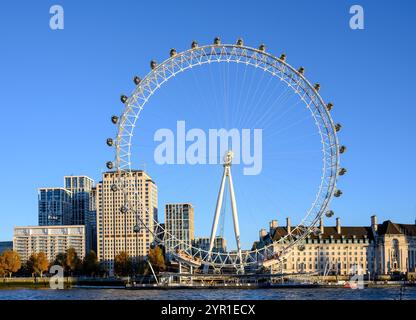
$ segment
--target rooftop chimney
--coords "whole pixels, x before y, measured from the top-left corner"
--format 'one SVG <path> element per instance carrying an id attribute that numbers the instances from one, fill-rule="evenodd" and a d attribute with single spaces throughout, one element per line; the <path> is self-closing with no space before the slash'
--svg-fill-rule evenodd
<path id="1" fill-rule="evenodd" d="M 377 216 L 376 215 L 372 215 L 374 216 L 371 216 L 371 225 L 373 232 L 377 232 L 378 224 L 377 220 Z"/>
<path id="2" fill-rule="evenodd" d="M 323 218 L 321 218 L 320 221 L 320 233 L 323 234 L 324 234 L 324 227 Z"/>
<path id="3" fill-rule="evenodd" d="M 266 229 L 262 229 L 259 231 L 259 235 L 260 241 L 267 235 L 267 233 Z"/>
<path id="4" fill-rule="evenodd" d="M 287 232 L 290 233 L 291 233 L 291 222 L 289 217 L 287 217 L 286 220 Z"/>
<path id="5" fill-rule="evenodd" d="M 338 216 L 336 219 L 336 223 L 337 233 L 340 234 L 341 234 L 341 228 L 340 219 Z"/>
<path id="6" fill-rule="evenodd" d="M 276 220 L 271 220 L 269 224 L 270 232 L 271 233 L 275 231 L 278 226 L 278 221 Z"/>

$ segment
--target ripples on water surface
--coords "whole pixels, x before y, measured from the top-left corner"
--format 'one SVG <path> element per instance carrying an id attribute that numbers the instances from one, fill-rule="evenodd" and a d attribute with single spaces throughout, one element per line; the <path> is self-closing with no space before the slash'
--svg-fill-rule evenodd
<path id="1" fill-rule="evenodd" d="M 243 300 L 247 299 L 256 300 L 308 300 L 312 299 L 331 300 L 348 300 L 352 299 L 367 300 L 396 300 L 400 299 L 400 287 L 392 288 L 368 288 L 361 290 L 357 290 L 338 288 L 298 289 L 262 289 L 246 290 L 242 289 L 236 290 L 229 289 L 225 290 L 220 289 L 184 290 L 136 290 L 114 289 L 84 289 L 78 288 L 62 290 L 38 289 L 23 289 L 19 288 L 9 289 L 0 289 L 0 300 L 107 300 L 143 300 L 147 299 L 168 300 L 172 299 L 189 300 Z M 406 287 L 403 292 L 402 299 L 407 300 L 416 300 L 416 287 Z"/>

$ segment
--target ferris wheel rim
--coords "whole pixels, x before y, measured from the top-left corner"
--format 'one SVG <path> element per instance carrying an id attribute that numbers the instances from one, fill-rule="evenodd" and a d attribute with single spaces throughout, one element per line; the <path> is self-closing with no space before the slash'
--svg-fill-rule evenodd
<path id="1" fill-rule="evenodd" d="M 307 78 L 284 60 L 262 50 L 238 44 L 212 44 L 189 49 L 171 56 L 160 64 L 155 66 L 136 87 L 125 103 L 125 108 L 119 122 L 116 143 L 116 157 L 115 162 L 118 174 L 131 172 L 131 144 L 135 123 L 148 100 L 161 86 L 165 82 L 175 75 L 193 67 L 213 62 L 228 62 L 245 63 L 252 66 L 260 66 L 247 62 L 256 54 L 262 58 L 257 61 L 266 61 L 265 57 L 275 62 L 275 66 L 282 66 L 282 74 L 289 70 L 291 76 L 296 75 L 298 86 L 301 81 L 304 85 L 305 94 L 303 98 L 311 93 L 314 98 L 309 97 L 312 102 L 309 106 L 315 106 L 324 122 L 323 126 L 329 139 L 331 153 L 329 157 L 331 161 L 326 163 L 325 145 L 323 149 L 324 157 L 323 161 L 324 165 L 321 181 L 315 200 L 310 208 L 297 226 L 293 228 L 292 232 L 278 241 L 274 241 L 262 248 L 262 252 L 266 252 L 277 243 L 281 244 L 288 240 L 287 246 L 283 248 L 282 252 L 287 251 L 309 235 L 328 207 L 336 187 L 339 165 L 339 145 L 334 123 L 332 117 L 327 109 L 323 99 Z M 152 77 L 159 71 L 165 68 L 168 63 L 178 60 L 198 52 L 205 52 L 203 56 L 207 56 L 205 50 L 214 50 L 217 56 L 217 49 L 221 50 L 218 59 L 210 59 L 186 65 L 173 72 L 160 83 L 154 83 L 154 88 L 147 88 L 149 94 L 138 109 L 136 114 L 133 110 L 133 106 L 138 100 L 138 93 L 143 93 L 146 88 L 141 87 L 152 82 Z M 253 52 L 253 56 L 244 55 L 247 61 L 235 61 L 230 58 L 231 54 L 240 52 Z M 314 218 L 309 221 L 309 225 L 305 225 L 306 219 L 317 205 L 318 201 L 322 201 Z M 125 122 L 130 122 L 132 130 L 128 134 L 127 141 L 123 137 L 123 133 L 126 129 Z M 329 182 L 326 189 L 324 185 L 327 169 L 330 173 Z M 319 130 L 322 144 L 324 145 L 323 134 L 316 120 L 314 113 L 312 113 Z M 189 247 L 202 252 L 209 251 L 184 243 Z M 259 250 L 249 250 L 245 254 L 259 254 Z M 296 91 L 294 87 L 284 79 L 280 78 L 292 89 Z M 223 53 L 229 55 L 228 59 L 220 59 Z M 131 113 L 135 114 L 133 122 L 129 119 Z M 246 265 L 250 263 L 240 261 L 239 263 Z M 160 227 L 159 223 L 155 221 L 156 226 Z M 322 199 L 323 191 L 327 190 Z M 234 50 L 227 53 L 227 49 Z M 270 70 L 262 69 L 266 72 Z M 122 151 L 122 147 L 127 148 Z"/>

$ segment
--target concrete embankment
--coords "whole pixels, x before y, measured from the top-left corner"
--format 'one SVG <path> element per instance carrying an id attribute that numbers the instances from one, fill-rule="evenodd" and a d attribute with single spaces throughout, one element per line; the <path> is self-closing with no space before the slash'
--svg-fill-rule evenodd
<path id="1" fill-rule="evenodd" d="M 0 278 L 0 288 L 9 287 L 23 287 L 40 288 L 44 287 L 46 288 L 50 287 L 50 277 L 12 277 L 10 278 Z M 71 277 L 65 277 L 64 282 L 65 287 L 69 287 L 76 282 L 76 279 Z"/>
<path id="2" fill-rule="evenodd" d="M 50 288 L 50 281 L 55 282 L 58 280 L 55 278 L 46 277 L 46 276 L 44 277 L 20 277 L 4 278 L 0 278 L 0 288 L 11 287 L 17 287 L 40 288 Z M 95 278 L 73 277 L 64 277 L 63 282 L 66 288 L 74 286 L 80 286 L 103 287 L 120 287 L 124 288 L 127 281 L 124 279 L 107 279 Z"/>

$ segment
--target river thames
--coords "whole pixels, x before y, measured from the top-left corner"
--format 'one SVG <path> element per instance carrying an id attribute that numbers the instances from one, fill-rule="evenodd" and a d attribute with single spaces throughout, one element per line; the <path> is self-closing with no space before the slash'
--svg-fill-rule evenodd
<path id="1" fill-rule="evenodd" d="M 401 300 L 416 300 L 416 287 L 406 287 L 401 290 L 400 287 L 384 287 L 380 288 L 351 289 L 341 288 L 336 288 L 300 289 L 245 289 L 218 289 L 152 290 L 101 289 L 74 288 L 62 290 L 40 289 L 16 288 L 6 288 L 0 289 L 0 300 Z"/>

